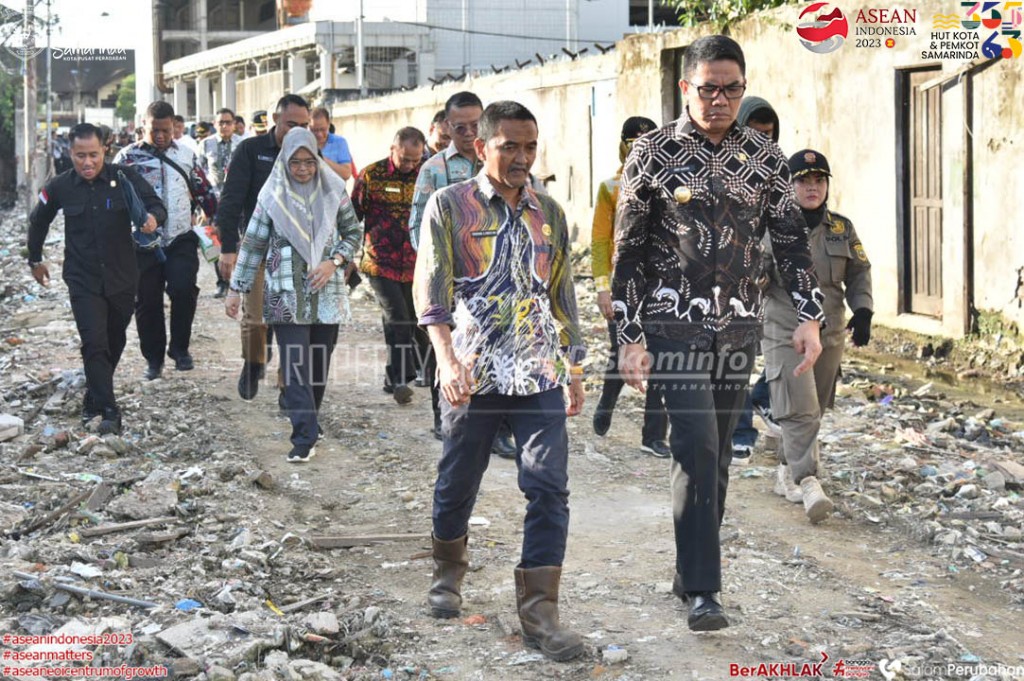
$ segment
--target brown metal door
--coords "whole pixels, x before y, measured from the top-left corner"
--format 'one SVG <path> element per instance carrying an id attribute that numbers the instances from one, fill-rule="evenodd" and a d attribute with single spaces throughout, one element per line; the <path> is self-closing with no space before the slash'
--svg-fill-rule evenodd
<path id="1" fill-rule="evenodd" d="M 907 245 L 909 252 L 909 312 L 937 317 L 942 317 L 942 209 L 941 140 L 941 87 L 933 87 L 922 91 L 919 86 L 935 77 L 936 70 L 910 72 L 908 93 L 910 98 L 909 119 L 909 175 L 908 181 L 910 230 Z"/>

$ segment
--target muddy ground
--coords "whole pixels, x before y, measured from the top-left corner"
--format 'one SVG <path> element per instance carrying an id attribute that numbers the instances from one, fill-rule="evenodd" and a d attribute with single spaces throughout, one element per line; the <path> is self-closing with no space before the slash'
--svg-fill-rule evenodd
<path id="1" fill-rule="evenodd" d="M 724 600 L 733 626 L 717 634 L 690 633 L 683 606 L 670 592 L 674 555 L 668 487 L 669 463 L 639 451 L 640 400 L 624 393 L 608 437 L 596 438 L 590 425 L 600 379 L 590 376 L 584 415 L 570 420 L 571 527 L 562 590 L 562 619 L 586 637 L 588 654 L 572 663 L 549 663 L 521 646 L 514 606 L 513 568 L 518 560 L 524 500 L 516 488 L 515 462 L 494 458 L 485 477 L 471 528 L 471 569 L 464 586 L 464 620 L 436 621 L 427 616 L 424 599 L 430 575 L 429 540 L 415 539 L 341 549 L 319 550 L 294 537 L 429 533 L 432 484 L 441 446 L 430 434 L 429 391 L 420 387 L 411 406 L 399 407 L 382 391 L 383 359 L 379 313 L 366 285 L 353 299 L 354 323 L 342 331 L 322 415 L 326 435 L 313 462 L 303 466 L 285 463 L 289 427 L 267 382 L 251 404 L 237 398 L 238 330 L 213 297 L 213 273 L 204 265 L 193 348 L 197 369 L 183 374 L 168 367 L 161 381 L 145 385 L 134 330 L 116 379 L 122 396 L 129 453 L 113 459 L 73 452 L 78 432 L 73 391 L 63 412 L 35 414 L 24 436 L 4 447 L 4 493 L 11 504 L 40 503 L 34 513 L 57 506 L 65 488 L 16 474 L 78 471 L 123 478 L 165 465 L 181 476 L 178 515 L 187 535 L 153 547 L 120 534 L 76 542 L 68 536 L 91 519 L 72 516 L 30 535 L 4 538 L 1 568 L 9 597 L 0 606 L 0 629 L 16 631 L 25 612 L 45 614 L 57 623 L 117 614 L 146 642 L 135 663 L 195 658 L 196 665 L 178 664 L 177 673 L 214 679 L 213 664 L 235 675 L 262 670 L 270 649 L 326 663 L 345 678 L 543 679 L 728 679 L 733 665 L 821 662 L 825 679 L 862 667 L 866 678 L 1024 678 L 1021 517 L 1019 486 L 988 489 L 971 474 L 972 495 L 962 494 L 964 475 L 936 481 L 948 494 L 923 489 L 913 466 L 958 467 L 977 460 L 980 479 L 986 455 L 1023 463 L 1017 396 L 937 383 L 913 369 L 911 356 L 850 351 L 838 405 L 823 423 L 825 485 L 837 503 L 837 513 L 822 525 L 810 527 L 801 509 L 772 494 L 774 461 L 763 436 L 752 465 L 734 470 L 723 534 Z M 38 300 L 7 302 L 3 332 L 22 341 L 0 358 L 7 380 L 80 367 L 64 288 L 58 278 L 49 292 L 21 282 L 11 296 L 38 295 Z M 105 587 L 157 601 L 162 606 L 148 614 L 100 601 L 19 608 L 9 588 L 11 569 L 58 567 L 91 557 L 110 574 Z M 163 628 L 215 612 L 285 623 L 291 635 L 240 656 L 213 645 L 200 652 L 171 648 L 152 637 Z M 964 417 L 991 406 L 1004 421 L 971 444 L 954 433 L 928 441 L 900 440 L 899 425 L 927 434 L 927 424 L 946 417 L 934 405 Z M 360 632 L 303 639 L 305 614 L 329 611 Z M 964 549 L 975 539 L 995 533 L 971 528 L 998 518 L 1001 551 L 975 560 Z M 592 348 L 606 347 L 588 281 L 578 283 Z M 158 559 L 138 567 L 103 564 L 101 557 L 119 549 Z M 928 382 L 936 402 L 904 409 L 922 413 L 919 423 L 896 412 Z M 274 609 L 320 594 L 324 600 L 281 617 Z M 172 604 L 188 596 L 207 606 L 197 613 L 177 611 Z M 1021 676 L 999 676 L 971 664 L 1016 666 Z M 251 473 L 263 470 L 275 480 L 269 489 L 247 483 Z M 73 442 L 65 450 L 46 439 L 66 428 Z M 626 662 L 605 661 L 609 645 L 627 649 Z M 235 590 L 235 602 L 216 602 L 226 585 Z M 760 678 L 780 677 L 769 668 Z"/>

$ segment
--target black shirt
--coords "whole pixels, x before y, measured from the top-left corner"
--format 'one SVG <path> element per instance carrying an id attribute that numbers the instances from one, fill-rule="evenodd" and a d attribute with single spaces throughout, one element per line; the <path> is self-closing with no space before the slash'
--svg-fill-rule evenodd
<path id="1" fill-rule="evenodd" d="M 259 193 L 269 176 L 280 150 L 276 142 L 276 125 L 265 134 L 244 139 L 233 153 L 221 191 L 215 222 L 221 238 L 221 252 L 226 253 L 236 253 L 240 235 L 245 229 L 255 209 Z"/>
<path id="2" fill-rule="evenodd" d="M 65 256 L 63 278 L 71 292 L 86 292 L 104 295 L 112 295 L 135 290 L 137 283 L 137 268 L 131 222 L 116 171 L 121 169 L 132 183 L 147 209 L 159 223 L 165 222 L 167 215 L 164 205 L 151 186 L 131 167 L 106 163 L 93 181 L 86 181 L 72 169 L 59 174 L 46 183 L 29 218 L 28 252 L 30 262 L 42 262 L 43 246 L 50 226 L 59 209 L 63 209 L 65 217 Z"/>

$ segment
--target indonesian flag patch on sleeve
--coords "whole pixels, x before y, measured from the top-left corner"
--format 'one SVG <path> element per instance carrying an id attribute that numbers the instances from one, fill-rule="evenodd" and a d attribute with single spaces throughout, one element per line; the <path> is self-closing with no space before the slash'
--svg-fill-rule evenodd
<path id="1" fill-rule="evenodd" d="M 44 188 L 39 192 L 38 197 L 40 202 L 45 205 L 48 204 L 48 196 Z"/>

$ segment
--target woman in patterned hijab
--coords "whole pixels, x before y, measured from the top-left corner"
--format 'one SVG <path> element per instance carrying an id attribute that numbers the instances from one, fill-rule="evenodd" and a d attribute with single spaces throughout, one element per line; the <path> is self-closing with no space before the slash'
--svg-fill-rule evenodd
<path id="1" fill-rule="evenodd" d="M 286 134 L 272 172 L 260 192 L 254 212 L 241 243 L 226 305 L 227 315 L 237 317 L 241 293 L 250 291 L 265 267 L 263 316 L 277 340 L 284 379 L 284 405 L 292 423 L 290 462 L 307 462 L 315 453 L 314 446 L 321 433 L 318 418 L 340 323 L 348 319 L 348 300 L 345 280 L 349 265 L 363 233 L 342 180 L 318 157 L 315 137 L 305 128 L 294 128 Z"/>

